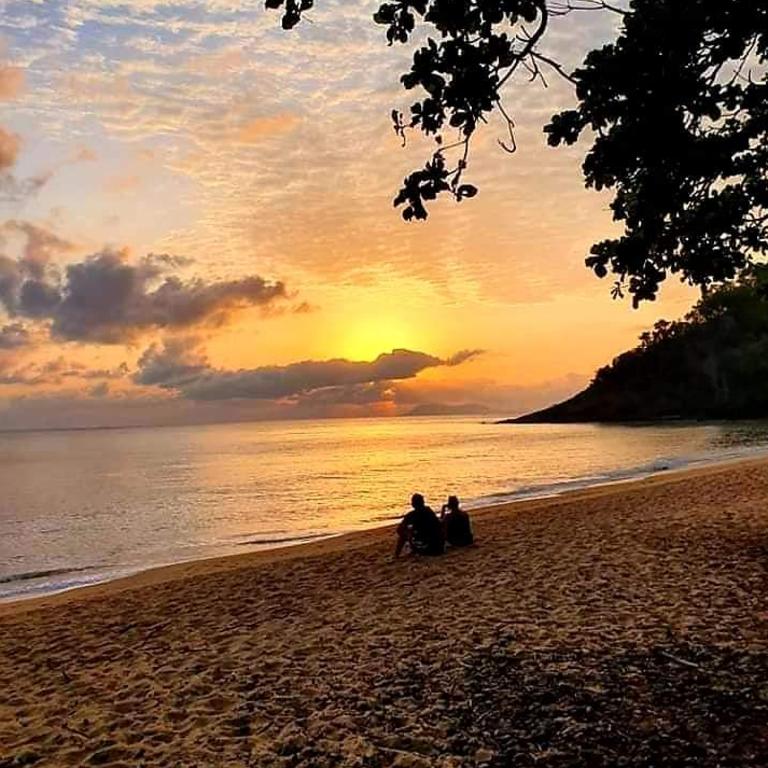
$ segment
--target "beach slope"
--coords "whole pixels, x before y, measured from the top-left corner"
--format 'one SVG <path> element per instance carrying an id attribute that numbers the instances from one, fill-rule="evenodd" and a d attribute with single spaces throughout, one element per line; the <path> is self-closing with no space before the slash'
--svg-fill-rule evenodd
<path id="1" fill-rule="evenodd" d="M 178 566 L 66 595 L 2 607 L 0 611 L 0 767 L 13 766 L 388 766 L 406 768 L 477 766 L 756 766 L 768 763 L 768 462 L 752 462 L 707 469 L 489 510 L 474 517 L 479 546 L 437 559 L 392 561 L 392 529 L 378 530 L 286 550 Z"/>

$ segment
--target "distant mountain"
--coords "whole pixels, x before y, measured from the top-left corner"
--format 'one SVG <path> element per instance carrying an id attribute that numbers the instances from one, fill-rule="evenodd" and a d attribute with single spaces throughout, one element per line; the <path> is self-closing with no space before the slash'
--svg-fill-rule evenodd
<path id="1" fill-rule="evenodd" d="M 738 282 L 713 289 L 679 322 L 658 321 L 651 332 L 642 333 L 637 347 L 616 357 L 611 364 L 599 370 L 588 387 L 569 399 L 548 408 L 501 423 L 551 423 L 641 421 L 675 419 L 716 419 L 768 417 L 768 266 L 753 266 L 742 275 Z"/>

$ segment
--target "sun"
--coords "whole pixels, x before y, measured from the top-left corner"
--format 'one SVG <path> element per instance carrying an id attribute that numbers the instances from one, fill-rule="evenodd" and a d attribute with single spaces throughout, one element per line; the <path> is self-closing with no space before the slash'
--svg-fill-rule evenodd
<path id="1" fill-rule="evenodd" d="M 404 348 L 422 352 L 420 343 L 424 341 L 413 330 L 409 323 L 401 318 L 393 317 L 382 313 L 381 317 L 360 319 L 350 319 L 345 330 L 341 335 L 341 355 L 348 359 L 358 361 L 362 360 L 367 361 L 373 360 L 381 354 L 399 348 Z"/>

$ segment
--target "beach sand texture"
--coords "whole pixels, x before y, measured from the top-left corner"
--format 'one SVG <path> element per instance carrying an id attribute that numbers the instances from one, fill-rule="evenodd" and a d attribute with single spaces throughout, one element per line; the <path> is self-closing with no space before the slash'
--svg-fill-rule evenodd
<path id="1" fill-rule="evenodd" d="M 400 766 L 747 766 L 768 764 L 768 462 L 750 462 L 494 509 L 473 517 L 480 546 L 434 559 L 392 561 L 393 530 L 377 530 L 283 551 L 180 566 L 72 594 L 4 607 L 0 616 L 0 766 Z"/>

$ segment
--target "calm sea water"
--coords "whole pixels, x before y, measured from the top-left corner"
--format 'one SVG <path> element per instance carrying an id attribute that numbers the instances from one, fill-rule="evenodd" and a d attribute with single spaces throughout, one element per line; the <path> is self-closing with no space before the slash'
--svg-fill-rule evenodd
<path id="1" fill-rule="evenodd" d="M 768 423 L 713 424 L 709 425 L 607 426 L 494 425 L 471 418 L 441 418 L 304 421 L 172 428 L 14 433 L 0 434 L 0 599 L 14 599 L 88 584 L 161 564 L 241 552 L 379 525 L 403 514 L 412 491 L 421 491 L 436 508 L 449 493 L 456 493 L 469 508 L 636 477 L 667 469 L 738 457 L 768 450 Z"/>

